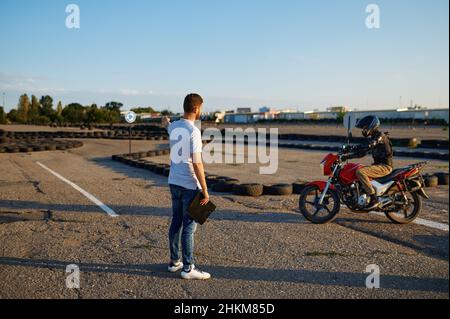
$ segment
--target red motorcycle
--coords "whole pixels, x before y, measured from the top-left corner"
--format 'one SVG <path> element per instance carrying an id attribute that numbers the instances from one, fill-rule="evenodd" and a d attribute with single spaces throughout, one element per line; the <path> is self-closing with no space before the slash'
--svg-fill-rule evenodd
<path id="1" fill-rule="evenodd" d="M 355 172 L 364 165 L 346 162 L 346 156 L 351 146 L 344 145 L 338 154 L 328 154 L 321 163 L 324 175 L 329 177 L 328 181 L 317 181 L 308 183 L 300 194 L 299 205 L 300 211 L 306 219 L 316 224 L 322 224 L 332 222 L 340 211 L 342 202 L 353 212 L 360 213 L 368 213 L 369 196 L 364 192 Z M 425 184 L 421 172 L 427 162 L 422 162 L 397 169 L 387 176 L 371 181 L 379 200 L 379 206 L 373 211 L 382 212 L 392 221 L 399 224 L 407 224 L 415 220 L 421 211 L 422 203 L 421 197 L 429 199 L 423 188 Z"/>

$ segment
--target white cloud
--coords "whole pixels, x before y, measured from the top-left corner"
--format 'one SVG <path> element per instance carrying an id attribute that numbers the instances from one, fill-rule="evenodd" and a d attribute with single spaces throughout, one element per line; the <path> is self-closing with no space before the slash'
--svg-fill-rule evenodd
<path id="1" fill-rule="evenodd" d="M 154 95 L 154 92 L 152 91 L 142 91 L 134 89 L 121 89 L 120 91 L 119 89 L 119 94 L 125 96 L 147 96 Z"/>
<path id="2" fill-rule="evenodd" d="M 39 77 L 35 77 L 27 75 L 19 74 L 9 74 L 0 72 L 0 91 L 16 91 L 25 92 L 44 93 L 48 94 L 55 93 L 61 93 L 66 91 L 65 89 L 61 88 L 52 87 L 47 85 L 44 86 L 45 79 Z"/>

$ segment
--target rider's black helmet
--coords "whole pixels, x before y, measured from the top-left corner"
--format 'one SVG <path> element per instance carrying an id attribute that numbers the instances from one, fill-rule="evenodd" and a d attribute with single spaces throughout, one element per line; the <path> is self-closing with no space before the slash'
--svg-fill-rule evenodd
<path id="1" fill-rule="evenodd" d="M 372 135 L 380 126 L 380 121 L 377 116 L 370 115 L 363 118 L 358 121 L 356 127 L 360 129 L 362 129 L 362 133 L 364 137 L 368 137 Z"/>

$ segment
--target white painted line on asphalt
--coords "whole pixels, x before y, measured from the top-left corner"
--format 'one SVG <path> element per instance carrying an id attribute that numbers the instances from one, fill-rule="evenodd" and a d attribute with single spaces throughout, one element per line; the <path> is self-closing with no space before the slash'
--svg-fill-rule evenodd
<path id="1" fill-rule="evenodd" d="M 441 223 L 423 219 L 421 218 L 418 218 L 412 222 L 414 223 L 428 227 L 444 231 L 449 231 L 449 225 L 447 224 Z M 368 213 L 372 214 L 385 217 L 386 216 L 384 213 L 380 212 L 372 212 L 374 211 Z M 341 208 L 347 208 L 345 205 L 341 204 Z"/>
<path id="2" fill-rule="evenodd" d="M 423 225 L 429 227 L 449 232 L 449 225 L 447 224 L 436 222 L 419 218 L 414 221 L 417 224 Z"/>
<path id="3" fill-rule="evenodd" d="M 74 183 L 68 180 L 59 174 L 55 172 L 41 163 L 36 161 L 36 165 L 37 164 L 52 174 L 68 184 L 78 191 L 98 206 L 110 216 L 113 217 L 118 217 L 119 215 L 115 213 L 112 209 L 107 206 L 95 197 Z"/>
<path id="4" fill-rule="evenodd" d="M 437 222 L 424 219 L 420 218 L 417 218 L 417 219 L 413 221 L 413 223 L 436 229 L 449 232 L 449 225 L 447 224 Z M 371 212 L 369 213 L 374 214 L 380 216 L 385 216 L 385 214 L 380 212 Z"/>

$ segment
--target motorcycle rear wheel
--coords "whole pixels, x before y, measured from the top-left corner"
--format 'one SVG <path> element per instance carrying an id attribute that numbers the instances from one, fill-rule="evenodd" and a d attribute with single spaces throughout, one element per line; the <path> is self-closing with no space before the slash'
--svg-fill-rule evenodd
<path id="1" fill-rule="evenodd" d="M 385 214 L 388 219 L 397 224 L 408 224 L 414 221 L 418 216 L 421 210 L 422 206 L 422 201 L 419 195 L 415 192 L 411 193 L 407 193 L 407 195 L 409 202 L 408 206 L 402 209 L 397 212 L 386 212 Z"/>
<path id="2" fill-rule="evenodd" d="M 322 192 L 320 190 L 318 186 L 312 185 L 310 186 L 306 186 L 302 191 L 300 195 L 299 202 L 299 207 L 300 211 L 307 220 L 315 224 L 324 224 L 332 222 L 336 218 L 338 213 L 340 210 L 340 199 L 337 193 L 332 190 L 328 190 L 325 197 L 322 205 L 320 207 L 318 204 Z"/>

